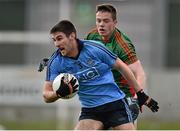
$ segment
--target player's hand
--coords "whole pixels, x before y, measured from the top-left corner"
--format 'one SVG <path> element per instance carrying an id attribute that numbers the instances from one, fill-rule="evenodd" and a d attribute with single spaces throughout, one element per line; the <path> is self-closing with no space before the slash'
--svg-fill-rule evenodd
<path id="1" fill-rule="evenodd" d="M 140 109 L 141 113 L 142 111 L 142 106 L 145 105 L 149 108 L 150 108 L 152 112 L 157 112 L 159 108 L 158 103 L 158 102 L 151 98 L 142 91 L 144 90 L 141 90 L 136 93 L 137 94 L 138 102 Z"/>
<path id="2" fill-rule="evenodd" d="M 73 93 L 77 91 L 78 89 L 77 90 L 78 86 L 79 85 L 75 85 L 76 81 L 76 79 L 72 78 L 70 82 L 68 83 L 65 82 L 64 77 L 62 77 L 61 81 L 61 85 L 57 91 L 56 92 L 57 96 L 60 97 L 64 97 Z"/>
<path id="3" fill-rule="evenodd" d="M 73 93 L 77 91 L 78 91 L 78 85 L 75 85 L 77 81 L 76 79 L 72 78 L 70 82 L 69 83 L 70 87 L 71 85 L 73 90 L 72 89 L 72 93 Z"/>
<path id="4" fill-rule="evenodd" d="M 151 98 L 150 99 L 147 103 L 146 101 L 146 106 L 148 106 L 150 108 L 152 112 L 158 112 L 159 106 L 158 107 L 158 102 Z"/>
<path id="5" fill-rule="evenodd" d="M 43 58 L 40 62 L 38 70 L 39 72 L 43 71 L 45 66 L 47 66 L 49 59 L 47 58 Z"/>

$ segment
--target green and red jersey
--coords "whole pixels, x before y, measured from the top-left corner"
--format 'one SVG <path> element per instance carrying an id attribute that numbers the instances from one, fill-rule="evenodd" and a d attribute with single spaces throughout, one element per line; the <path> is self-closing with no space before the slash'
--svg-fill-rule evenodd
<path id="1" fill-rule="evenodd" d="M 85 39 L 90 40 L 94 40 L 102 42 L 106 47 L 114 53 L 124 62 L 128 65 L 133 63 L 137 61 L 138 59 L 135 50 L 135 48 L 131 41 L 126 35 L 116 28 L 111 37 L 107 40 L 103 40 L 101 35 L 98 32 L 96 28 L 89 33 Z M 135 95 L 134 89 L 128 85 L 128 83 L 126 79 L 124 79 L 120 72 L 116 70 L 112 70 L 115 81 L 121 89 L 126 95 L 126 97 L 131 97 Z"/>

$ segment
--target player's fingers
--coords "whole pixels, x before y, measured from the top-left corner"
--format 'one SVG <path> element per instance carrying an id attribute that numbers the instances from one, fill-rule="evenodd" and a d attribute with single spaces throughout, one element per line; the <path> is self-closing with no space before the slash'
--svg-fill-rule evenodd
<path id="1" fill-rule="evenodd" d="M 79 91 L 76 89 L 72 91 L 74 92 L 72 93 Z"/>
<path id="2" fill-rule="evenodd" d="M 44 63 L 45 62 L 48 62 L 50 60 L 47 58 L 43 58 Z"/>
<path id="3" fill-rule="evenodd" d="M 70 82 L 72 85 L 73 86 L 76 82 L 77 80 L 73 78 L 72 78 Z"/>
<path id="4" fill-rule="evenodd" d="M 74 91 L 72 84 L 70 82 L 68 85 L 69 88 L 69 92 L 70 94 L 73 93 L 73 89 Z"/>
<path id="5" fill-rule="evenodd" d="M 43 69 L 43 65 L 40 63 L 38 71 L 41 72 Z"/>
<path id="6" fill-rule="evenodd" d="M 157 105 L 155 106 L 153 106 L 153 110 L 154 112 L 158 112 L 159 108 L 159 106 Z"/>
<path id="7" fill-rule="evenodd" d="M 78 87 L 78 85 L 76 85 L 72 87 L 74 88 L 72 89 L 77 89 Z"/>
<path id="8" fill-rule="evenodd" d="M 157 102 L 151 98 L 151 99 L 146 105 L 150 108 L 152 112 L 157 112 L 159 108 L 158 103 L 159 102 Z"/>
<path id="9" fill-rule="evenodd" d="M 152 106 L 153 111 L 156 112 L 158 111 L 159 107 L 158 105 L 154 105 L 156 106 Z"/>
<path id="10" fill-rule="evenodd" d="M 157 105 L 151 105 L 153 106 L 148 106 L 151 110 L 153 112 L 157 112 L 159 108 L 159 106 Z"/>
<path id="11" fill-rule="evenodd" d="M 65 84 L 65 80 L 63 79 L 65 79 L 64 75 L 61 79 L 61 83 L 64 84 Z"/>

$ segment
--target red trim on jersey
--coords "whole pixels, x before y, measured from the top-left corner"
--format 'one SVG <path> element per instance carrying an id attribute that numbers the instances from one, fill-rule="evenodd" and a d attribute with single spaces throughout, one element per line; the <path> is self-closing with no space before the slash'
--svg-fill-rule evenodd
<path id="1" fill-rule="evenodd" d="M 123 49 L 128 56 L 128 57 L 131 61 L 132 63 L 138 60 L 137 59 L 137 58 L 132 56 L 134 55 L 131 53 L 129 53 L 130 50 L 128 45 L 124 39 L 122 38 L 122 34 L 120 34 L 117 30 L 114 35 L 115 37 L 115 39 L 117 42 Z M 124 62 L 127 64 L 130 64 L 126 62 Z"/>
<path id="2" fill-rule="evenodd" d="M 133 97 L 134 97 L 136 93 L 135 92 L 134 88 L 130 86 L 129 86 L 128 82 L 125 78 L 121 77 L 120 79 L 120 83 L 123 85 L 124 83 L 124 85 L 128 85 L 128 87 L 132 96 Z"/>

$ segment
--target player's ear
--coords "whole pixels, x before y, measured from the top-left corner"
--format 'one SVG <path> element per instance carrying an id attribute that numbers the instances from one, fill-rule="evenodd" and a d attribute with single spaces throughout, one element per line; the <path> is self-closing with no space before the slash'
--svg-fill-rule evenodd
<path id="1" fill-rule="evenodd" d="M 69 37 L 71 39 L 76 39 L 76 34 L 73 32 L 72 32 Z"/>
<path id="2" fill-rule="evenodd" d="M 114 20 L 114 24 L 117 25 L 117 20 Z"/>

